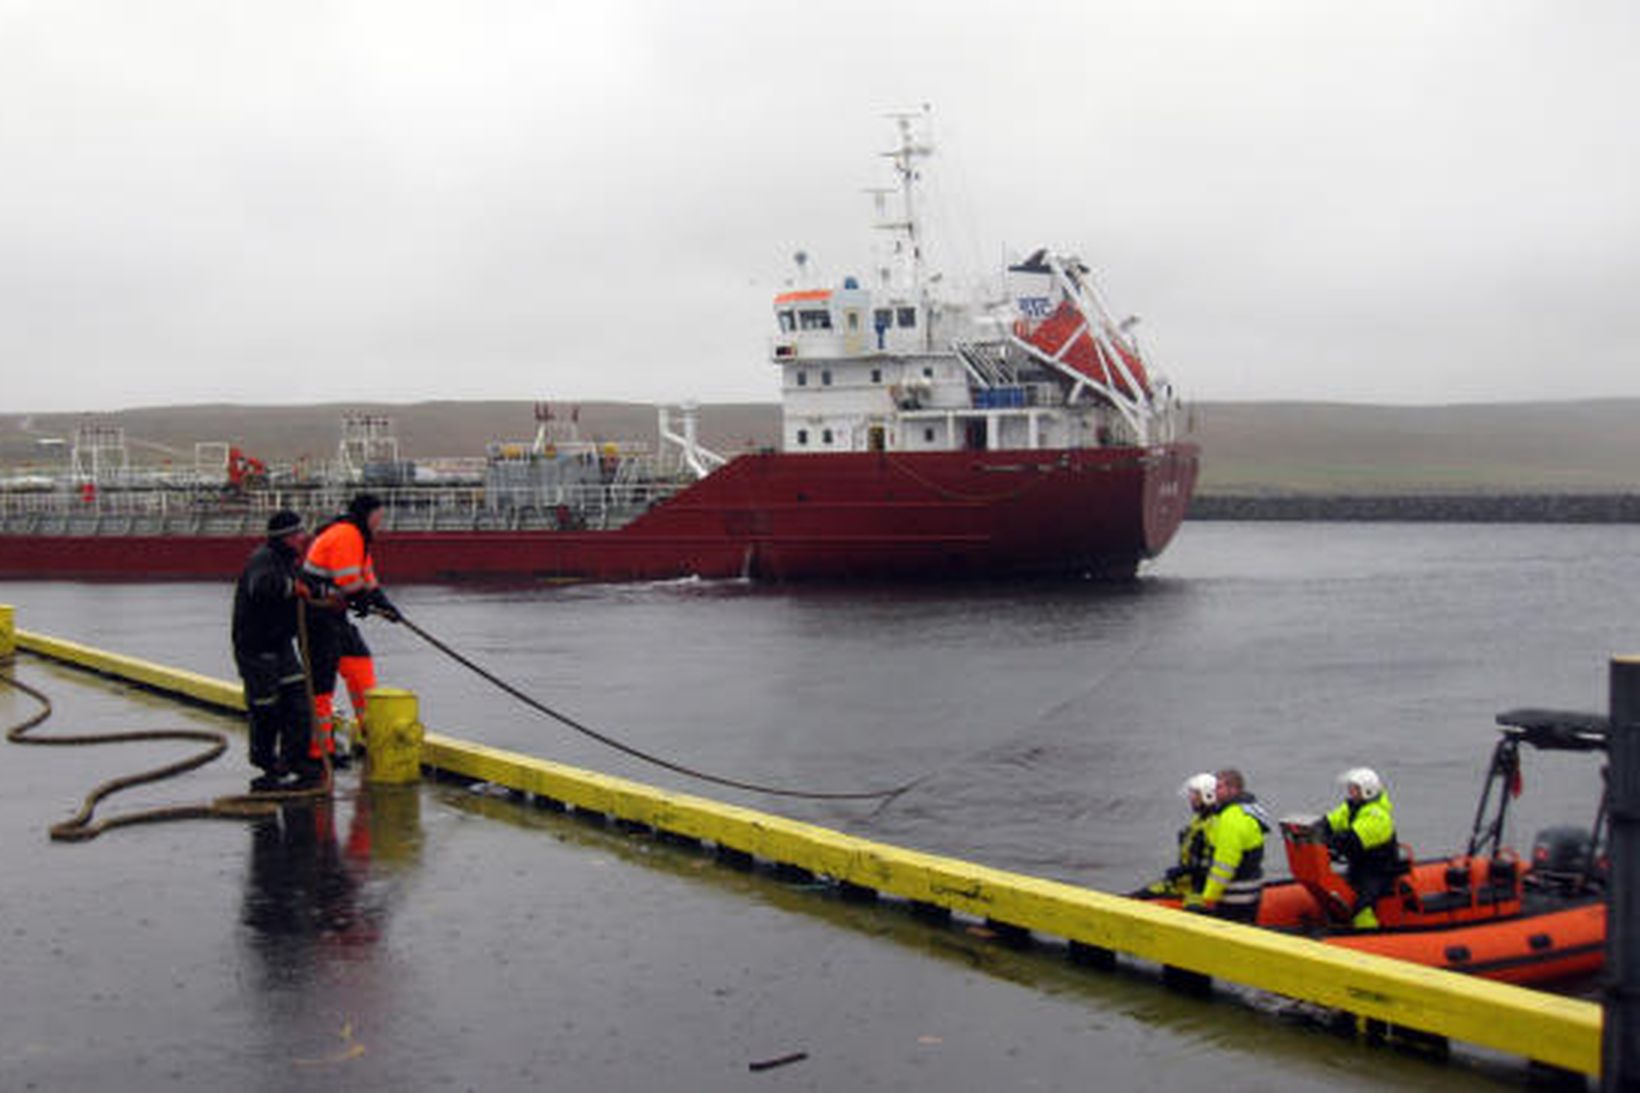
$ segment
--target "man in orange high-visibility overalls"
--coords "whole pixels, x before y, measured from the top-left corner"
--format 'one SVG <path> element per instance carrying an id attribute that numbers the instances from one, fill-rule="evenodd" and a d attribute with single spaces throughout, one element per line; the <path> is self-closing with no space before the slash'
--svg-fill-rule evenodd
<path id="1" fill-rule="evenodd" d="M 371 653 L 358 629 L 346 615 L 350 609 L 361 618 L 373 613 L 395 623 L 402 617 L 377 583 L 370 548 L 384 515 L 380 498 L 363 492 L 352 499 L 345 514 L 322 529 L 310 545 L 303 568 L 304 577 L 315 586 L 314 610 L 309 612 L 309 647 L 315 697 L 315 724 L 310 743 L 310 756 L 316 760 L 329 756 L 341 766 L 347 759 L 336 756 L 334 737 L 334 694 L 338 674 L 345 680 L 355 719 L 362 725 L 368 690 L 375 685 L 375 671 Z"/>

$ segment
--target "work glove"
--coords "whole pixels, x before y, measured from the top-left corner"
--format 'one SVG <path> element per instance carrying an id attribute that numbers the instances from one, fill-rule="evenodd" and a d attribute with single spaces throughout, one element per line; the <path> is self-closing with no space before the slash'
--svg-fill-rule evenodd
<path id="1" fill-rule="evenodd" d="M 396 623 L 401 622 L 403 618 L 402 614 L 380 588 L 370 590 L 363 599 L 367 609 L 365 613 L 377 615 L 389 622 Z"/>
<path id="2" fill-rule="evenodd" d="M 1344 858 L 1360 853 L 1362 849 L 1359 837 L 1354 831 L 1347 829 L 1332 835 L 1329 841 L 1329 851 L 1336 857 Z"/>

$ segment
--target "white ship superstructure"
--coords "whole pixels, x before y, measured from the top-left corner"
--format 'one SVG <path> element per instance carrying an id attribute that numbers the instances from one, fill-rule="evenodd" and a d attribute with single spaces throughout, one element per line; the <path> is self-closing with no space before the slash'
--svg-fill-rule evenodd
<path id="1" fill-rule="evenodd" d="M 880 451 L 1035 450 L 1154 444 L 1174 439 L 1177 402 L 1166 382 L 1151 374 L 1131 333 L 1132 320 L 1116 321 L 1079 258 L 1041 250 L 1009 265 L 1002 285 L 988 299 L 949 299 L 931 292 L 937 279 L 925 277 L 916 191 L 919 161 L 933 150 L 913 134 L 915 115 L 899 115 L 900 145 L 892 154 L 904 214 L 877 225 L 892 235 L 891 261 L 882 263 L 872 286 L 850 276 L 835 287 L 795 287 L 776 296 L 772 361 L 782 369 L 783 449 L 788 453 Z"/>

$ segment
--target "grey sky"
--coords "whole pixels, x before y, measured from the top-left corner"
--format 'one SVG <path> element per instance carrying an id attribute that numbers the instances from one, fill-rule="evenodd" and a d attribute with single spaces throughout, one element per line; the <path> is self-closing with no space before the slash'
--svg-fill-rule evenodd
<path id="1" fill-rule="evenodd" d="M 1640 151 L 1631 114 L 1640 97 L 1640 5 L 1482 0 L 991 3 L 460 0 L 245 0 L 0 0 L 0 411 L 84 410 L 205 401 L 282 402 L 472 398 L 774 401 L 768 306 L 802 248 L 828 276 L 865 269 L 871 208 L 862 188 L 883 183 L 889 110 L 932 103 L 937 157 L 929 164 L 931 227 L 954 274 L 992 267 L 1004 249 L 1049 244 L 1081 252 L 1187 398 L 1439 402 L 1639 395 Z"/>

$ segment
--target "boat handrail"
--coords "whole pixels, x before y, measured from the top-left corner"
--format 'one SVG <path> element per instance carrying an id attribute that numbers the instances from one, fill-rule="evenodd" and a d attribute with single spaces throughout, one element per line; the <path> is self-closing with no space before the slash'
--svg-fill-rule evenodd
<path id="1" fill-rule="evenodd" d="M 95 533 L 105 530 L 99 522 L 124 520 L 161 522 L 231 520 L 253 534 L 259 521 L 281 508 L 295 509 L 317 522 L 344 511 L 350 497 L 364 487 L 382 498 L 391 527 L 401 522 L 413 523 L 412 515 L 431 513 L 444 517 L 565 507 L 587 526 L 614 526 L 680 490 L 685 482 L 656 479 L 618 480 L 609 483 L 533 484 L 488 489 L 481 485 L 380 487 L 339 486 L 272 488 L 236 492 L 182 487 L 134 490 L 105 489 L 85 494 L 63 490 L 48 492 L 0 492 L 0 519 L 8 522 L 50 520 L 87 526 Z"/>

